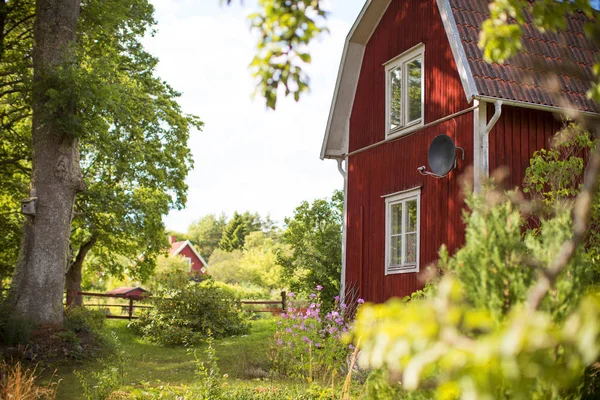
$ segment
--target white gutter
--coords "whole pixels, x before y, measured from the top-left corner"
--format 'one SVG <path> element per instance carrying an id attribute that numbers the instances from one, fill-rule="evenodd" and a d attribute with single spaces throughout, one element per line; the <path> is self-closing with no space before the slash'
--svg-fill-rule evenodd
<path id="1" fill-rule="evenodd" d="M 580 114 L 597 118 L 600 118 L 600 113 L 598 113 L 587 111 L 583 111 L 575 109 L 530 103 L 521 101 L 502 99 L 494 97 L 478 95 L 473 98 L 481 101 L 490 102 L 495 102 L 499 100 L 505 105 L 510 106 L 539 110 L 549 112 L 557 113 L 566 114 L 570 116 Z"/>
<path id="2" fill-rule="evenodd" d="M 347 172 L 348 164 L 348 160 L 347 155 L 345 159 L 340 158 L 336 159 L 338 166 L 338 170 L 344 179 L 344 197 L 342 219 L 342 251 L 341 264 L 340 287 L 340 300 L 343 304 L 345 298 L 346 290 L 346 247 L 347 225 L 347 205 L 348 185 Z M 343 167 L 345 162 L 345 168 Z"/>

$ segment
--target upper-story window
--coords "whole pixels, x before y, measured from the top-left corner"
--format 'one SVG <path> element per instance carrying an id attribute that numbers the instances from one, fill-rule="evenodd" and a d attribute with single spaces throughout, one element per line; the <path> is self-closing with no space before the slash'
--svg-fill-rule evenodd
<path id="1" fill-rule="evenodd" d="M 423 44 L 420 44 L 384 64 L 386 72 L 386 127 L 387 135 L 408 133 L 413 128 L 423 125 L 424 117 L 424 52 L 425 48 Z"/>

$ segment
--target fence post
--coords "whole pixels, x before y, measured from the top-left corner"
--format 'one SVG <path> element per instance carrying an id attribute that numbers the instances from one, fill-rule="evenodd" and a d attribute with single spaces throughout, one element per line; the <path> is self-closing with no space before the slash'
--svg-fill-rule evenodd
<path id="1" fill-rule="evenodd" d="M 287 308 L 286 293 L 287 292 L 283 291 L 281 292 L 282 302 L 282 312 L 284 312 L 285 313 Z"/>
<path id="2" fill-rule="evenodd" d="M 129 309 L 129 318 L 130 322 L 132 320 L 133 312 L 133 297 L 130 297 L 129 300 L 130 300 Z"/>

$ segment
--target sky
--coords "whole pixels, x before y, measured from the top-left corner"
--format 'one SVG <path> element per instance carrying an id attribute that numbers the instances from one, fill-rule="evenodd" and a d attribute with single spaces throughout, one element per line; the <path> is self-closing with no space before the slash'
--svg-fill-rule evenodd
<path id="1" fill-rule="evenodd" d="M 248 67 L 255 51 L 255 43 L 246 18 L 251 11 L 252 0 L 234 0 L 231 6 L 221 6 L 219 0 L 152 0 L 156 9 L 157 33 L 144 41 L 147 50 L 160 59 L 156 73 L 182 94 L 180 102 L 184 112 L 197 115 L 205 124 L 202 132 L 192 131 L 189 143 L 194 159 L 194 169 L 185 180 L 189 188 L 186 209 L 172 211 L 165 219 L 166 228 L 184 233 L 192 222 L 210 213 L 232 215 L 234 211 L 252 211 L 281 223 L 302 201 L 331 196 L 334 189 L 343 189 L 343 179 L 334 160 L 320 160 L 319 156 L 345 38 L 365 0 L 331 0 L 328 6 L 331 11 L 327 23 L 330 31 L 311 46 L 312 64 L 307 67 L 311 80 L 311 92 L 297 103 L 290 99 L 279 99 L 276 112 L 267 110 L 262 97 L 252 98 L 255 86 Z"/>

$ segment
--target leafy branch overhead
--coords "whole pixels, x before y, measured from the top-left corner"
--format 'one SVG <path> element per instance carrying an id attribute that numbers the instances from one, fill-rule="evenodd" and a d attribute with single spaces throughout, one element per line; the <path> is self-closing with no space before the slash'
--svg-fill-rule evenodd
<path id="1" fill-rule="evenodd" d="M 259 0 L 259 11 L 249 16 L 252 30 L 259 35 L 256 54 L 249 66 L 256 81 L 256 94 L 264 97 L 267 107 L 275 109 L 278 95 L 280 89 L 284 91 L 285 96 L 292 95 L 295 101 L 300 100 L 301 94 L 309 90 L 309 78 L 304 69 L 305 65 L 311 63 L 311 58 L 308 48 L 309 43 L 327 30 L 324 24 L 328 13 L 323 9 L 323 0 Z M 221 0 L 230 4 L 232 0 Z"/>
<path id="2" fill-rule="evenodd" d="M 537 29 L 543 32 L 553 32 L 568 29 L 567 22 L 565 15 L 581 13 L 588 19 L 584 26 L 586 37 L 594 41 L 596 46 L 600 46 L 600 13 L 593 8 L 590 0 L 571 0 L 567 1 L 541 0 L 532 1 L 524 0 L 497 0 L 489 3 L 490 17 L 482 25 L 480 35 L 479 45 L 483 50 L 485 61 L 502 63 L 518 53 L 522 46 L 521 39 L 525 22 L 531 20 Z M 588 97 L 597 102 L 600 102 L 600 59 L 598 55 L 595 61 L 594 70 L 595 80 L 591 88 L 588 92 Z"/>

